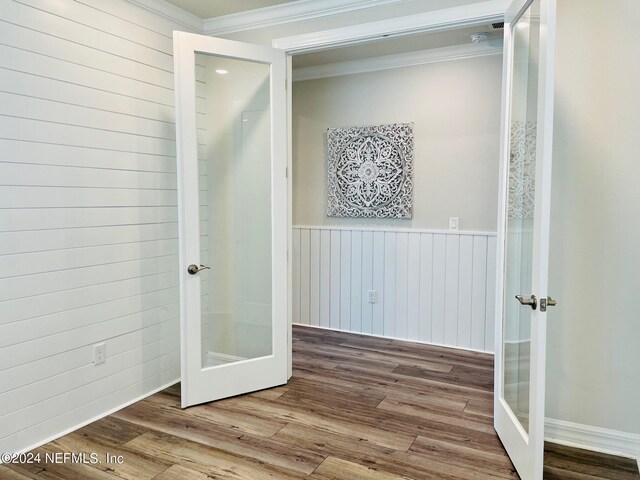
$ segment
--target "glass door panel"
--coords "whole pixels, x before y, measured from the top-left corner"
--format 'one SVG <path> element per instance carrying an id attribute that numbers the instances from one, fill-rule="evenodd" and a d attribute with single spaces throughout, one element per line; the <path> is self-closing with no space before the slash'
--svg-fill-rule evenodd
<path id="1" fill-rule="evenodd" d="M 529 299 L 532 294 L 533 230 L 534 226 L 538 85 L 538 50 L 540 23 L 540 0 L 534 0 L 513 27 L 513 67 L 511 93 L 511 114 L 509 142 L 508 196 L 505 247 L 505 284 L 503 334 L 504 344 L 504 382 L 503 387 L 504 397 L 525 431 L 529 430 L 529 414 L 531 327 L 532 309 L 515 301 L 518 294 Z"/>
<path id="2" fill-rule="evenodd" d="M 200 53 L 195 55 L 197 109 L 196 122 L 199 146 L 199 186 L 200 208 L 206 212 L 200 223 L 201 259 L 206 257 L 211 270 L 203 270 L 202 295 L 202 368 L 208 368 L 272 354 L 271 215 L 271 152 L 270 65 Z"/>

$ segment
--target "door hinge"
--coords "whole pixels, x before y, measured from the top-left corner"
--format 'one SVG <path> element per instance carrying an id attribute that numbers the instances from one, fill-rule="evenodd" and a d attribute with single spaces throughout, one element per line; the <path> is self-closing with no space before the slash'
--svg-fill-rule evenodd
<path id="1" fill-rule="evenodd" d="M 285 177 L 288 178 L 288 167 L 289 166 L 285 167 Z"/>

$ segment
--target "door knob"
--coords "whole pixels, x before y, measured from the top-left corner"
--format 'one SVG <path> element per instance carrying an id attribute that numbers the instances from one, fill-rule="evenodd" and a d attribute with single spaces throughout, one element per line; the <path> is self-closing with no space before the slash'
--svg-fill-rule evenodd
<path id="1" fill-rule="evenodd" d="M 540 311 L 544 312 L 547 311 L 547 307 L 555 306 L 557 305 L 557 301 L 551 297 L 547 297 L 545 298 L 541 298 L 540 301 Z"/>
<path id="2" fill-rule="evenodd" d="M 520 303 L 521 304 L 530 306 L 534 311 L 537 307 L 537 299 L 535 295 L 533 295 L 529 296 L 531 297 L 525 298 L 521 295 L 516 295 L 515 297 Z"/>
<path id="3" fill-rule="evenodd" d="M 199 266 L 195 264 L 192 264 L 188 266 L 187 270 L 189 274 L 194 275 L 200 272 L 200 271 L 210 269 L 210 267 L 209 266 L 201 265 Z"/>

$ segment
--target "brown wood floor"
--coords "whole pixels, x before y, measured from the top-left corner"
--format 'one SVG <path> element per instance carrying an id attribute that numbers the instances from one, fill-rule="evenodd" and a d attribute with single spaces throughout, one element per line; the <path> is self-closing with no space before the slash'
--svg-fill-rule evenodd
<path id="1" fill-rule="evenodd" d="M 60 452 L 97 452 L 103 464 L 45 464 L 0 466 L 0 479 L 73 479 L 186 480 L 225 479 L 247 480 L 308 478 L 313 480 L 450 479 L 518 478 L 492 427 L 493 359 L 490 355 L 313 329 L 294 328 L 294 376 L 286 386 L 181 410 L 177 385 L 37 449 L 42 454 Z M 635 462 L 557 446 L 547 446 L 547 479 L 639 479 Z M 105 454 L 123 457 L 123 464 L 104 462 Z"/>

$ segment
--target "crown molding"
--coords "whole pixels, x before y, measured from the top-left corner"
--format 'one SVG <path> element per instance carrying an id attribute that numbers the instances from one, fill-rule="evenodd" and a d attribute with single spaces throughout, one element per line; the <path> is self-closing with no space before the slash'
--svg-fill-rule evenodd
<path id="1" fill-rule="evenodd" d="M 504 19 L 505 11 L 509 4 L 509 0 L 489 0 L 483 2 L 467 5 L 442 9 L 384 20 L 365 23 L 344 27 L 275 39 L 272 43 L 274 47 L 284 49 L 290 54 L 294 54 L 338 47 L 345 45 L 393 36 L 430 32 L 486 24 Z"/>
<path id="2" fill-rule="evenodd" d="M 304 67 L 293 69 L 293 81 L 300 81 L 371 72 L 382 70 L 463 59 L 493 55 L 501 55 L 503 51 L 501 39 L 483 44 L 468 44 L 411 52 L 352 60 L 314 66 Z"/>
<path id="3" fill-rule="evenodd" d="M 189 29 L 194 33 L 203 33 L 203 20 L 197 16 L 163 0 L 127 0 L 131 3 L 177 23 Z"/>
<path id="4" fill-rule="evenodd" d="M 405 2 L 409 0 L 299 0 L 294 2 L 276 5 L 217 17 L 208 18 L 203 21 L 203 32 L 208 35 L 219 35 L 308 20 L 375 7 Z"/>

